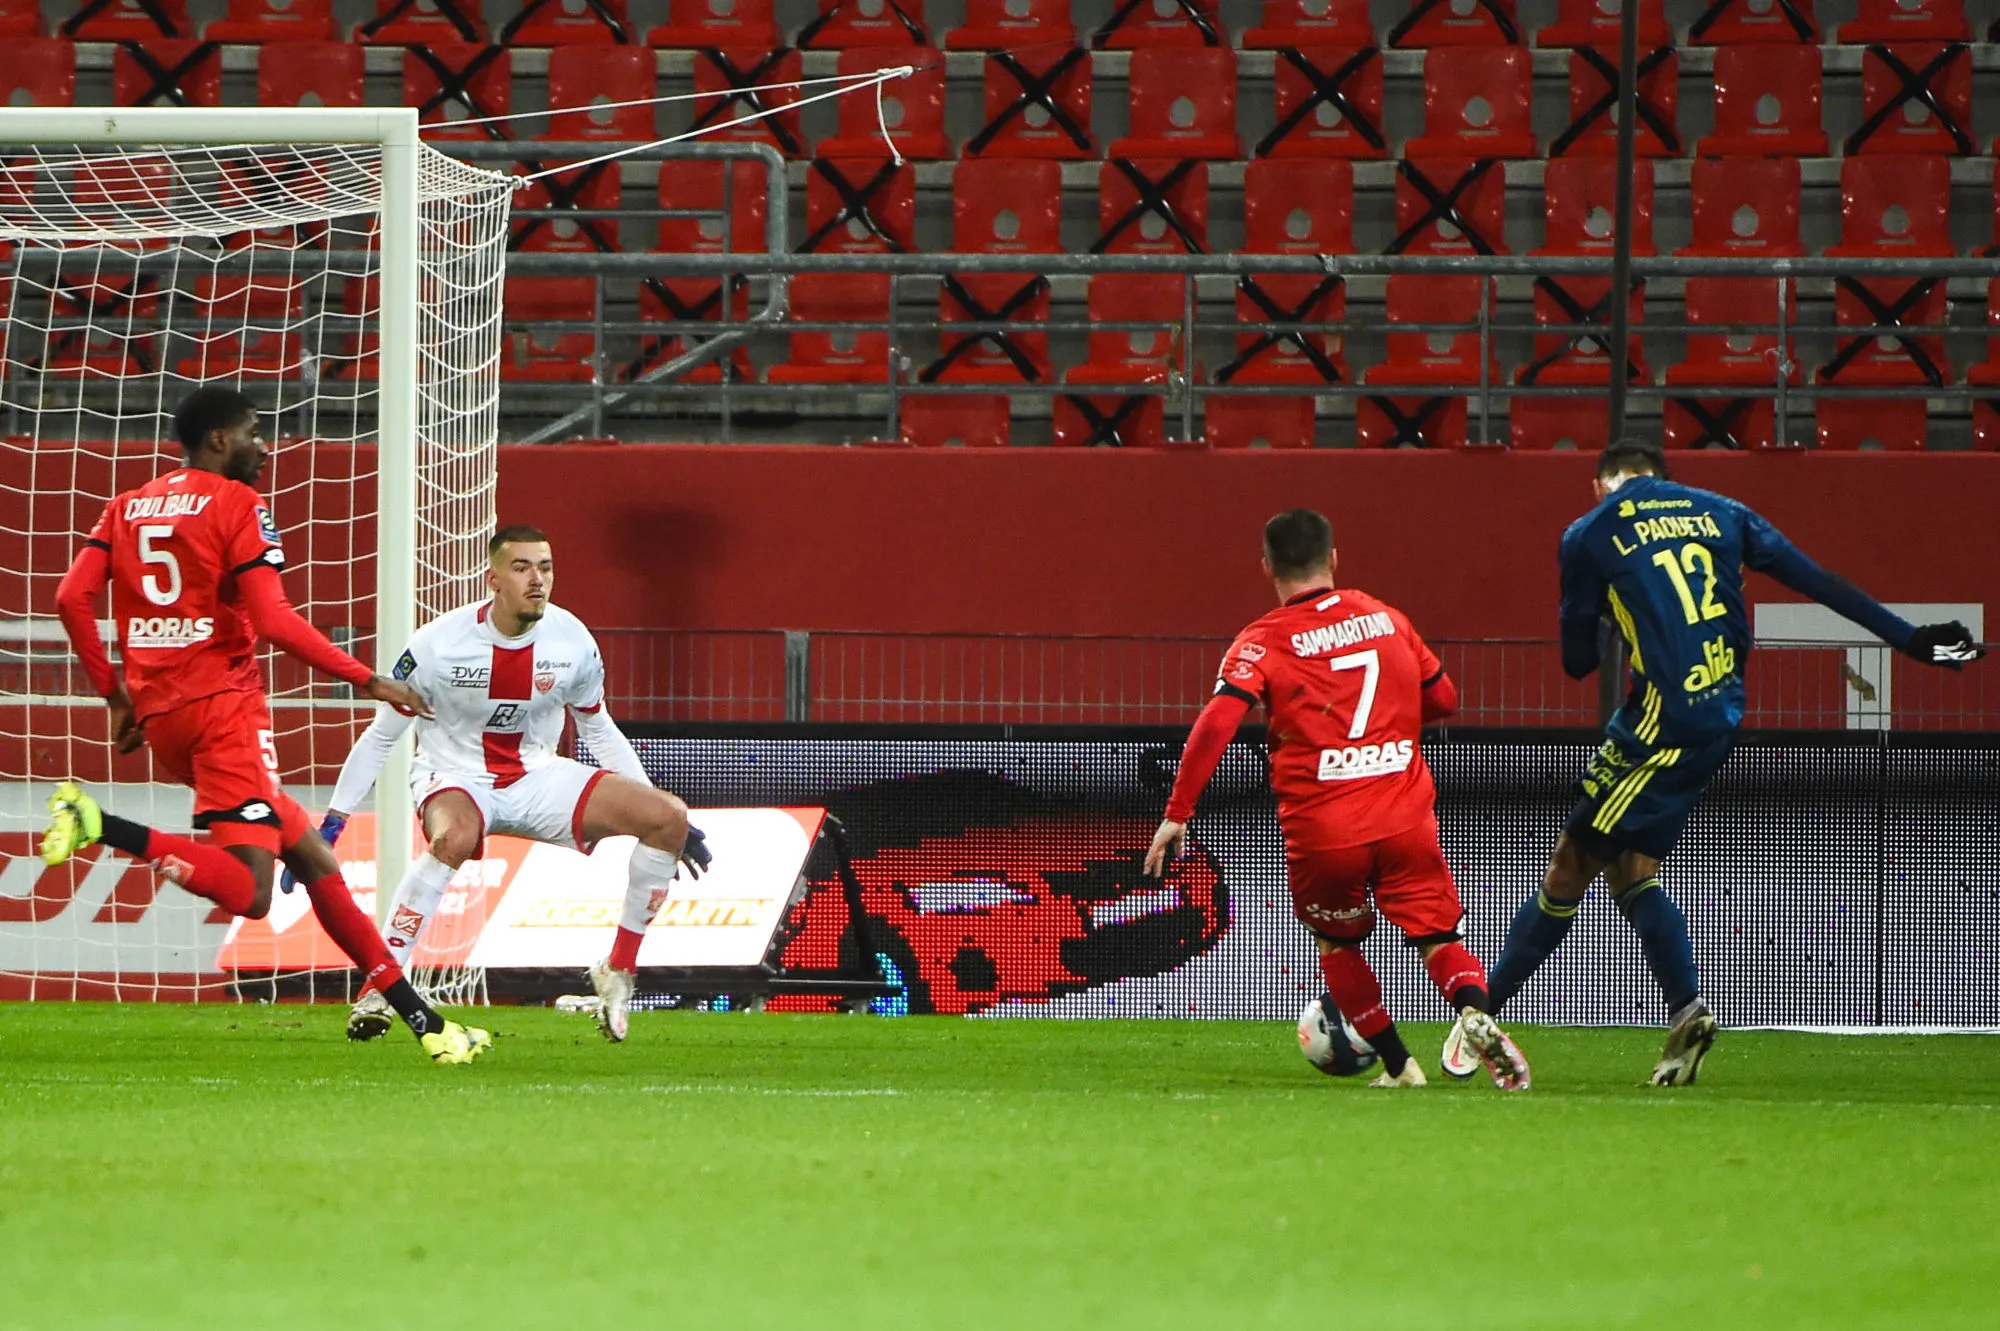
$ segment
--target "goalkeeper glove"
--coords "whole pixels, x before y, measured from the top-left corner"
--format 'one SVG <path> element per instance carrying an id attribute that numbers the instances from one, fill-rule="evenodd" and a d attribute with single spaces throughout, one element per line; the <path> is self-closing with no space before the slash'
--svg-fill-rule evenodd
<path id="1" fill-rule="evenodd" d="M 1919 626 L 1901 650 L 1906 655 L 1918 661 L 1958 671 L 1964 663 L 1980 659 L 1985 651 L 1974 642 L 1970 630 L 1960 622 L 1953 622 Z"/>
<path id="2" fill-rule="evenodd" d="M 713 854 L 706 844 L 704 833 L 690 824 L 681 856 L 681 862 L 687 869 L 691 878 L 697 878 L 712 864 Z"/>
<path id="3" fill-rule="evenodd" d="M 318 829 L 321 839 L 331 848 L 338 840 L 348 820 L 347 816 L 331 810 L 324 817 Z M 281 890 L 289 894 L 297 885 L 297 880 L 288 867 L 282 875 L 280 881 Z"/>

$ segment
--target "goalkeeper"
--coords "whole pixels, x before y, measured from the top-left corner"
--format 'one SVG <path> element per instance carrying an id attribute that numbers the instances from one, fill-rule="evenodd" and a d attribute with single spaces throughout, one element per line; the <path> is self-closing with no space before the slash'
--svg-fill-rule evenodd
<path id="1" fill-rule="evenodd" d="M 1615 443 L 1600 457 L 1594 488 L 1600 503 L 1568 528 L 1560 542 L 1562 655 L 1565 672 L 1579 680 L 1597 670 L 1599 616 L 1612 617 L 1630 648 L 1631 691 L 1576 789 L 1576 800 L 1539 892 L 1518 909 L 1489 984 L 1494 1013 L 1520 989 L 1565 937 L 1589 885 L 1603 872 L 1618 910 L 1639 935 L 1646 961 L 1668 1007 L 1671 1031 L 1650 1080 L 1662 1086 L 1693 1083 L 1718 1030 L 1702 996 L 1684 915 L 1658 882 L 1660 862 L 1672 851 L 1695 803 L 1730 751 L 1745 709 L 1744 669 L 1752 641 L 1743 593 L 1743 569 L 1755 569 L 1862 626 L 1909 658 L 1955 670 L 1983 654 L 1962 623 L 1913 626 L 1848 582 L 1816 565 L 1761 516 L 1730 498 L 1671 482 L 1661 448 L 1629 438 Z"/>

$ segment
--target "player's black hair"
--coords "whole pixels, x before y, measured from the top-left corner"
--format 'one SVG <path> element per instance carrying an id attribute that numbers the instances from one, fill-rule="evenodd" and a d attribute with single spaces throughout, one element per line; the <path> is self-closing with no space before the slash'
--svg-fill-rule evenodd
<path id="1" fill-rule="evenodd" d="M 1296 577 L 1320 568 L 1329 562 L 1333 546 L 1332 528 L 1328 519 L 1314 510 L 1299 508 L 1280 513 L 1270 519 L 1264 528 L 1263 547 L 1275 577 Z"/>
<path id="2" fill-rule="evenodd" d="M 498 555 L 505 546 L 511 543 L 547 542 L 550 538 L 538 528 L 524 524 L 514 524 L 500 527 L 489 541 L 489 560 Z"/>
<path id="3" fill-rule="evenodd" d="M 1622 473 L 1647 472 L 1661 479 L 1669 479 L 1669 469 L 1664 449 L 1657 443 L 1635 437 L 1627 436 L 1611 443 L 1599 457 L 1596 474 L 1600 480 Z"/>
<path id="4" fill-rule="evenodd" d="M 174 418 L 175 433 L 186 455 L 191 457 L 198 452 L 213 431 L 231 429 L 258 412 L 254 400 L 236 389 L 219 385 L 208 385 L 196 389 L 179 403 Z"/>

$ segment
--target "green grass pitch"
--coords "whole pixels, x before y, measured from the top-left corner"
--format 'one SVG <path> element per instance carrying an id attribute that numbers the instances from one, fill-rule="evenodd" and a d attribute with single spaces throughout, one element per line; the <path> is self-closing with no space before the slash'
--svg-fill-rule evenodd
<path id="1" fill-rule="evenodd" d="M 2000 1040 L 1725 1033 L 1696 1088 L 1661 1092 L 1639 1085 L 1658 1048 L 1655 1031 L 1522 1030 L 1536 1089 L 1510 1098 L 1477 1083 L 1384 1094 L 1310 1070 L 1284 1024 L 982 1021 L 638 1013 L 625 1046 L 606 1046 L 587 1019 L 541 1010 L 492 1010 L 497 1050 L 473 1068 L 432 1068 L 405 1035 L 350 1048 L 333 1007 L 0 1005 L 0 1327 L 679 1328 L 1927 1327 L 2000 1325 Z M 1437 1028 L 1409 1030 L 1433 1067 Z"/>

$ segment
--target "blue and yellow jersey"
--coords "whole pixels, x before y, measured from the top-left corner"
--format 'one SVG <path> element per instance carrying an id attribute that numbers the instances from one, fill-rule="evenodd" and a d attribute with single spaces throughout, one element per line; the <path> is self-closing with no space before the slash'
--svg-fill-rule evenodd
<path id="1" fill-rule="evenodd" d="M 1742 720 L 1745 696 L 1743 672 L 1751 646 L 1751 626 L 1743 589 L 1744 569 L 1755 569 L 1845 616 L 1896 647 L 1905 645 L 1915 628 L 1855 587 L 1816 565 L 1761 516 L 1734 499 L 1649 476 L 1631 478 L 1565 531 L 1560 546 L 1563 667 L 1580 679 L 1598 666 L 1597 626 L 1601 615 L 1611 616 L 1629 647 L 1633 689 L 1621 719 L 1646 743 L 1690 741 L 1735 729 Z"/>

